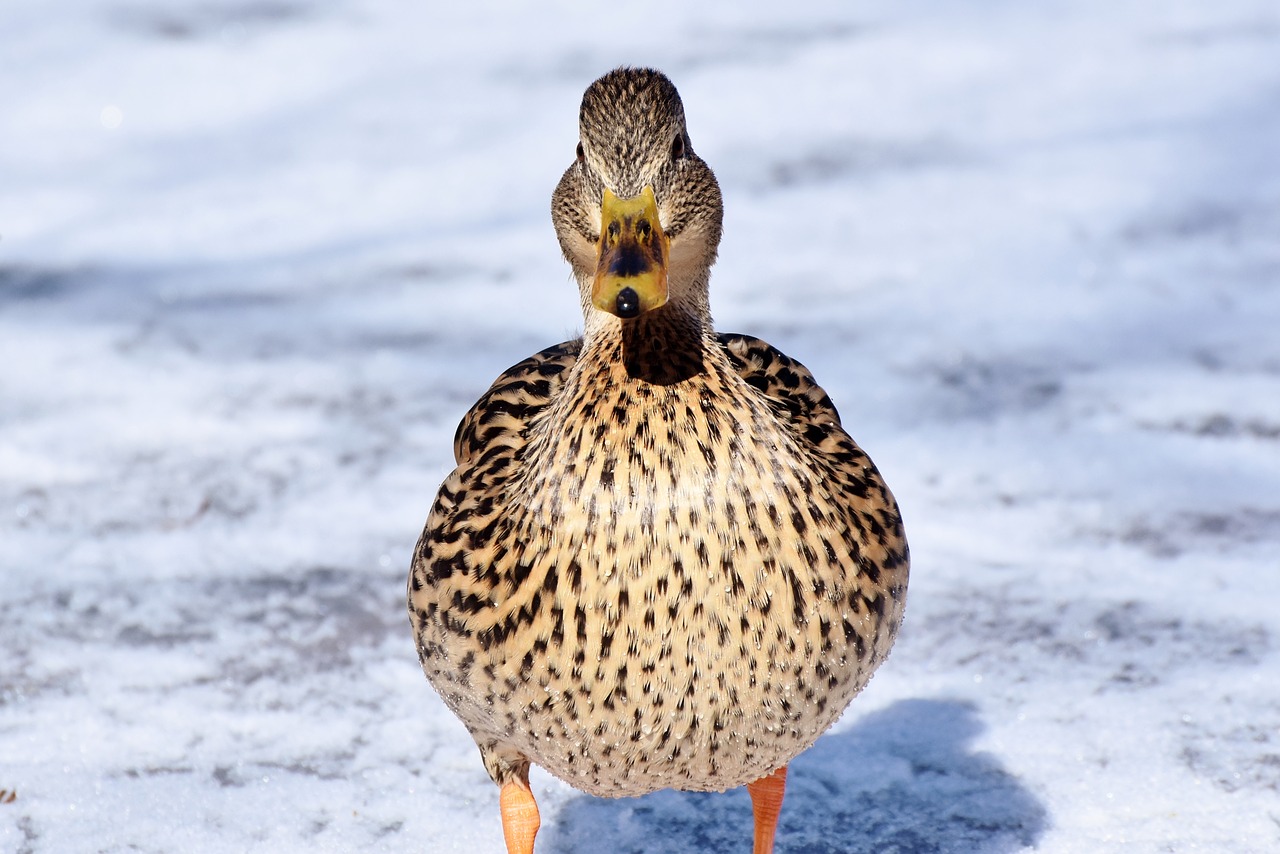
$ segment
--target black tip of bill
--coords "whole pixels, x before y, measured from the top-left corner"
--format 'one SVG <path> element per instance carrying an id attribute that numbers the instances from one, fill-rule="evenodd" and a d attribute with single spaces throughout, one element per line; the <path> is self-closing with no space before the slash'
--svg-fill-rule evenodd
<path id="1" fill-rule="evenodd" d="M 636 291 L 629 287 L 625 287 L 618 293 L 616 301 L 616 315 L 622 318 L 633 318 L 639 315 L 640 311 L 640 298 Z"/>

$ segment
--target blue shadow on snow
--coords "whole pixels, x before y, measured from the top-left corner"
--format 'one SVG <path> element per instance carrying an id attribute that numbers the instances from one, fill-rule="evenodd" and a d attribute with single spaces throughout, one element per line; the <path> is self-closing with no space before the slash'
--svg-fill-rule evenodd
<path id="1" fill-rule="evenodd" d="M 969 745 L 984 729 L 972 706 L 957 701 L 907 700 L 864 717 L 845 730 L 825 736 L 792 763 L 777 840 L 777 854 L 1002 854 L 1035 846 L 1048 824 L 1044 806 L 991 755 L 971 751 Z M 584 796 L 571 800 L 542 833 L 545 850 L 559 854 L 692 854 L 734 854 L 750 850 L 752 823 L 749 800 L 744 788 L 722 794 L 664 791 L 640 798 L 612 800 Z"/>

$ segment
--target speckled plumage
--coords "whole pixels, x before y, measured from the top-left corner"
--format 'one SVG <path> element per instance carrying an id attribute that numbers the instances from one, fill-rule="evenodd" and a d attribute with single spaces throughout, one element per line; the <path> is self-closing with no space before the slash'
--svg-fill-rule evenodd
<path id="1" fill-rule="evenodd" d="M 707 308 L 708 272 L 720 238 L 721 201 L 714 175 L 692 151 L 676 89 L 656 71 L 620 69 L 595 82 L 584 97 L 579 154 L 553 197 L 553 221 L 583 293 L 584 338 L 549 348 L 508 369 L 462 420 L 455 441 L 457 467 L 440 489 L 414 558 L 409 587 L 409 608 L 424 672 L 471 732 L 496 783 L 526 779 L 530 761 L 593 795 L 624 796 L 666 788 L 720 791 L 756 780 L 783 766 L 827 730 L 887 655 L 902 616 L 908 573 L 907 547 L 896 503 L 870 460 L 844 432 L 831 402 L 804 367 L 758 339 L 714 332 Z M 591 306 L 588 297 L 600 227 L 600 193 L 633 195 L 652 185 L 671 246 L 669 303 L 625 321 Z"/>

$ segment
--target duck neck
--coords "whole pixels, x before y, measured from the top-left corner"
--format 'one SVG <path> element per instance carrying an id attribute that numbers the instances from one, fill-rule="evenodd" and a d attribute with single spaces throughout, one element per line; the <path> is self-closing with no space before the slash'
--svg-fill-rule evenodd
<path id="1" fill-rule="evenodd" d="M 710 319 L 705 309 L 674 301 L 628 321 L 591 309 L 586 317 L 581 361 L 608 364 L 610 373 L 618 380 L 631 380 L 666 386 L 682 382 L 707 371 L 706 354 L 712 332 Z"/>

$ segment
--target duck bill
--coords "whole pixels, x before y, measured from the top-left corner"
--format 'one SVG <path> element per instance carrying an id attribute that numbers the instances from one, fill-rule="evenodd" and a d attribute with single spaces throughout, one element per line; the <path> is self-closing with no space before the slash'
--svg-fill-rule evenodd
<path id="1" fill-rule="evenodd" d="M 630 199 L 620 199 L 608 189 L 604 189 L 597 270 L 592 289 L 592 303 L 598 309 L 625 319 L 633 318 L 664 305 L 668 299 L 668 282 L 667 273 L 669 240 L 661 228 L 653 187 L 646 186 L 639 195 Z"/>

